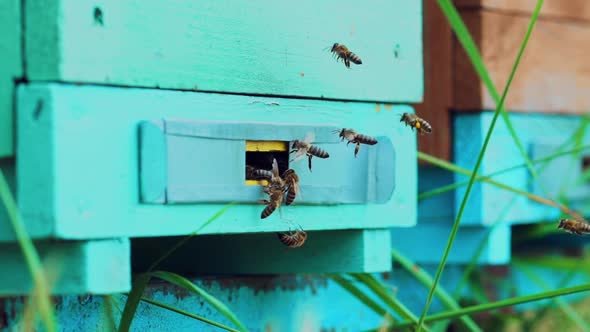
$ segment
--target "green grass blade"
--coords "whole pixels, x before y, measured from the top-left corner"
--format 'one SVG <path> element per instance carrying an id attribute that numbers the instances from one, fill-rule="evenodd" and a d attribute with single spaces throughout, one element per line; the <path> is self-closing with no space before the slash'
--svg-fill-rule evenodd
<path id="1" fill-rule="evenodd" d="M 369 308 L 378 315 L 382 317 L 386 317 L 391 323 L 395 320 L 390 313 L 378 303 L 373 300 L 363 291 L 355 285 L 349 280 L 346 279 L 339 275 L 331 274 L 327 276 L 355 297 Z"/>
<path id="2" fill-rule="evenodd" d="M 560 308 L 567 317 L 571 320 L 582 330 L 588 332 L 590 331 L 590 326 L 585 322 L 583 318 L 578 315 L 573 308 L 562 299 L 556 296 L 553 300 Z M 531 268 L 523 264 L 513 263 L 515 267 L 519 269 L 532 281 L 540 287 L 545 291 L 549 290 L 550 288 L 542 278 L 540 278 L 537 274 L 533 272 Z"/>
<path id="3" fill-rule="evenodd" d="M 179 241 L 161 256 L 152 263 L 148 269 L 148 272 L 153 270 L 163 261 L 167 258 L 174 252 L 192 238 L 197 235 L 206 227 L 214 221 L 223 215 L 231 206 L 235 205 L 235 202 L 231 202 L 225 206 L 214 215 L 206 221 L 203 225 L 193 232 L 181 240 Z"/>
<path id="4" fill-rule="evenodd" d="M 426 304 L 418 322 L 417 331 L 421 331 L 424 320 L 429 310 L 434 293 L 439 282 L 456 234 L 476 176 L 480 167 L 498 117 L 502 109 L 508 92 L 524 51 L 529 39 L 543 3 L 543 0 L 538 0 L 537 5 L 533 14 L 522 44 L 501 97 L 486 136 L 471 177 L 459 209 L 458 214 L 451 231 L 444 254 L 437 270 L 433 284 L 427 298 Z M 456 9 L 450 0 L 438 0 L 439 6 L 447 17 L 457 36 L 463 44 L 465 39 L 470 39 L 470 36 L 459 15 Z M 478 71 L 486 71 L 482 63 L 477 66 Z M 469 54 L 471 50 L 466 49 Z M 465 44 L 462 45 L 466 48 Z"/>
<path id="5" fill-rule="evenodd" d="M 464 186 L 468 184 L 469 180 L 460 181 L 424 192 L 419 194 L 418 200 L 423 200 L 433 196 L 441 194 L 446 192 L 451 191 Z M 560 151 L 556 152 L 544 157 L 530 161 L 534 164 L 542 164 L 547 163 L 557 158 L 567 156 L 572 154 L 590 149 L 590 145 L 585 145 L 570 150 L 564 151 Z M 521 163 L 504 169 L 493 172 L 483 176 L 478 175 L 475 181 L 481 181 L 485 179 L 492 179 L 492 177 L 506 173 L 526 166 L 526 163 Z M 590 177 L 590 170 L 589 172 L 589 179 Z"/>
<path id="6" fill-rule="evenodd" d="M 142 297 L 141 301 L 157 306 L 170 311 L 175 312 L 193 319 L 198 320 L 210 325 L 215 326 L 227 331 L 236 332 L 240 331 L 212 320 L 206 318 L 183 310 L 148 298 Z"/>
<path id="7" fill-rule="evenodd" d="M 418 281 L 423 285 L 430 289 L 433 285 L 433 279 L 427 272 L 420 268 L 413 262 L 401 254 L 398 250 L 392 249 L 392 257 L 394 261 L 396 261 Z M 459 309 L 460 305 L 454 300 L 452 296 L 447 293 L 443 288 L 439 287 L 435 292 L 436 296 L 440 299 L 443 305 L 449 309 Z M 469 317 L 461 317 L 461 321 L 469 331 L 482 331 L 480 327 Z"/>
<path id="8" fill-rule="evenodd" d="M 150 272 L 151 275 L 186 289 L 200 296 L 224 316 L 237 326 L 240 331 L 247 331 L 246 327 L 242 323 L 237 317 L 226 305 L 216 298 L 184 277 L 174 273 L 163 271 Z"/>
<path id="9" fill-rule="evenodd" d="M 23 253 L 24 258 L 35 287 L 42 296 L 36 299 L 43 324 L 45 328 L 48 332 L 56 331 L 57 327 L 55 319 L 53 307 L 51 301 L 49 289 L 40 258 L 36 249 L 32 241 L 28 235 L 15 201 L 13 196 L 10 190 L 3 171 L 0 168 L 0 198 L 6 208 L 8 217 L 16 237 L 18 243 Z"/>
<path id="10" fill-rule="evenodd" d="M 442 320 L 458 318 L 464 315 L 470 315 L 481 312 L 485 312 L 495 310 L 520 304 L 572 294 L 583 292 L 590 291 L 590 284 L 587 284 L 579 286 L 564 288 L 552 291 L 542 292 L 542 293 L 512 298 L 504 300 L 488 303 L 467 307 L 456 310 L 439 313 L 425 317 L 424 322 L 433 322 Z M 390 330 L 395 331 L 398 329 L 409 326 L 414 326 L 416 323 L 408 319 L 407 321 L 396 323 L 392 325 Z"/>
<path id="11" fill-rule="evenodd" d="M 132 288 L 127 298 L 123 312 L 119 323 L 118 332 L 125 332 L 129 331 L 131 325 L 136 312 L 137 308 L 147 285 L 151 278 L 150 274 L 146 273 L 142 273 L 144 274 L 137 275 L 133 281 Z"/>
<path id="12" fill-rule="evenodd" d="M 115 308 L 114 300 L 112 295 L 105 295 L 107 296 L 103 296 L 103 310 L 104 323 L 107 327 L 107 331 L 115 331 L 116 329 L 116 322 L 114 316 L 114 306 Z"/>
<path id="13" fill-rule="evenodd" d="M 351 273 L 349 275 L 363 284 L 368 288 L 394 312 L 398 314 L 400 317 L 417 322 L 417 318 L 412 312 L 393 296 L 389 293 L 382 283 L 381 283 L 370 274 L 356 273 Z"/>

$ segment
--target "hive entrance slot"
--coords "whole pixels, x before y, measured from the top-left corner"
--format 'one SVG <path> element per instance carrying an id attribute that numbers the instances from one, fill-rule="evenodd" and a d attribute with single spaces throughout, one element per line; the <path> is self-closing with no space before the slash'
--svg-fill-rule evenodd
<path id="1" fill-rule="evenodd" d="M 246 169 L 247 165 L 257 169 L 271 170 L 272 166 L 273 158 L 277 160 L 280 175 L 289 168 L 289 142 L 279 141 L 246 141 L 246 156 L 245 158 L 246 164 L 244 164 L 246 185 L 258 185 L 265 184 L 266 181 L 250 177 Z"/>

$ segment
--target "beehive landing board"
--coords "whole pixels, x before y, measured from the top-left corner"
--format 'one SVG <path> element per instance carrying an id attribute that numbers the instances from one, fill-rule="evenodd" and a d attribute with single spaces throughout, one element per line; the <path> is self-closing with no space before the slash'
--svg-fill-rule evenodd
<path id="1" fill-rule="evenodd" d="M 233 206 L 217 220 L 202 230 L 206 234 L 270 232 L 289 229 L 288 218 L 308 230 L 381 228 L 392 226 L 413 226 L 416 220 L 416 134 L 400 123 L 398 113 L 413 111 L 409 106 L 395 106 L 380 110 L 372 103 L 352 103 L 220 95 L 214 94 L 122 88 L 80 86 L 56 84 L 31 84 L 20 89 L 18 110 L 19 140 L 19 157 L 17 164 L 19 205 L 33 237 L 83 238 L 182 235 L 195 231 L 222 208 L 225 204 L 179 204 L 167 206 L 141 204 L 139 198 L 138 153 L 137 130 L 139 122 L 147 118 L 173 117 L 178 118 L 204 117 L 211 120 L 228 120 L 243 121 L 255 119 L 297 123 L 306 123 L 311 116 L 316 121 L 357 128 L 361 132 L 385 132 L 396 145 L 396 189 L 390 201 L 384 204 L 359 205 L 291 206 L 284 211 L 284 220 L 277 215 L 261 221 L 262 204 L 247 204 Z M 351 169 L 350 176 L 355 177 L 353 165 L 342 165 Z M 2 234 L 3 240 L 11 240 L 11 234 Z M 366 153 L 371 146 L 364 146 L 359 153 Z M 317 161 L 318 173 L 323 165 Z M 352 155 L 354 146 L 347 147 Z M 214 156 L 202 156 L 204 161 Z M 41 100 L 43 108 L 38 109 Z"/>

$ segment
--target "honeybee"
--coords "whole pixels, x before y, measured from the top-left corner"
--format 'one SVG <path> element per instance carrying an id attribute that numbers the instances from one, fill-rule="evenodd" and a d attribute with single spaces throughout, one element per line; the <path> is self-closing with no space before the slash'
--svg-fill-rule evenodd
<path id="1" fill-rule="evenodd" d="M 253 179 L 251 180 L 257 179 L 255 180 L 261 179 L 265 179 L 270 180 L 272 177 L 272 171 L 270 170 L 258 169 L 249 165 L 246 165 L 246 179 Z"/>
<path id="2" fill-rule="evenodd" d="M 425 133 L 429 134 L 432 132 L 432 128 L 430 124 L 426 121 L 415 114 L 411 113 L 403 113 L 401 116 L 400 122 L 405 122 L 406 126 L 410 125 L 409 126 L 413 129 L 414 127 L 421 136 Z"/>
<path id="3" fill-rule="evenodd" d="M 333 132 L 338 133 L 341 138 L 341 142 L 345 139 L 348 141 L 347 144 L 353 143 L 356 144 L 354 155 L 356 158 L 360 149 L 360 144 L 374 145 L 378 143 L 378 142 L 375 138 L 365 135 L 357 133 L 355 130 L 346 128 L 341 129 L 340 131 L 336 130 Z"/>
<path id="4" fill-rule="evenodd" d="M 285 188 L 285 182 L 279 175 L 278 163 L 273 157 L 273 165 L 271 173 L 271 177 L 268 185 L 263 186 L 263 191 L 269 195 L 269 200 L 262 201 L 267 205 L 261 214 L 261 219 L 264 219 L 271 215 L 278 207 L 279 209 L 282 201 L 283 201 Z"/>
<path id="5" fill-rule="evenodd" d="M 292 204 L 296 197 L 296 196 L 300 195 L 299 183 L 299 179 L 297 175 L 293 169 L 289 169 L 284 172 L 282 177 L 285 182 L 285 194 L 286 192 L 285 204 L 288 205 Z"/>
<path id="6" fill-rule="evenodd" d="M 307 238 L 307 233 L 301 229 L 299 230 L 285 232 L 281 232 L 277 233 L 278 238 L 283 244 L 291 248 L 295 248 L 300 247 L 304 244 Z"/>
<path id="7" fill-rule="evenodd" d="M 283 192 L 283 188 L 276 188 L 271 186 L 268 190 L 269 198 L 268 202 L 265 199 L 266 206 L 261 214 L 261 219 L 264 219 L 271 215 L 278 207 L 279 209 L 284 196 Z"/>
<path id="8" fill-rule="evenodd" d="M 579 220 L 571 219 L 566 219 L 564 218 L 559 221 L 558 229 L 562 229 L 569 233 L 574 234 L 581 235 L 590 233 L 590 224 L 587 223 Z"/>
<path id="9" fill-rule="evenodd" d="M 331 52 L 339 59 L 343 60 L 344 63 L 347 68 L 350 68 L 350 62 L 352 62 L 358 65 L 362 64 L 362 61 L 359 56 L 358 56 L 352 52 L 344 45 L 338 43 L 334 43 L 331 49 Z"/>
<path id="10" fill-rule="evenodd" d="M 295 152 L 294 158 L 290 162 L 295 162 L 306 156 L 308 157 L 308 167 L 311 173 L 312 170 L 312 160 L 313 156 L 324 159 L 329 158 L 329 154 L 324 150 L 318 147 L 311 144 L 314 139 L 313 133 L 307 133 L 303 141 L 295 140 L 293 141 L 291 153 Z"/>

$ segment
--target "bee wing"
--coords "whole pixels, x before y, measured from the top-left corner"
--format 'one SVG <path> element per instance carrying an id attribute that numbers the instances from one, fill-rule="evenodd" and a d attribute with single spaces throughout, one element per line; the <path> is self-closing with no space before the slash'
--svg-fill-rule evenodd
<path id="1" fill-rule="evenodd" d="M 304 140 L 304 142 L 309 143 L 313 143 L 315 139 L 315 136 L 313 132 L 308 132 L 305 137 Z"/>
<path id="2" fill-rule="evenodd" d="M 304 157 L 305 157 L 307 151 L 304 149 L 299 149 L 295 152 L 294 157 L 292 160 L 292 162 L 296 162 L 300 160 Z"/>
<path id="3" fill-rule="evenodd" d="M 274 157 L 273 160 L 273 164 L 272 171 L 273 177 L 278 178 L 279 176 L 279 172 L 278 163 Z"/>

